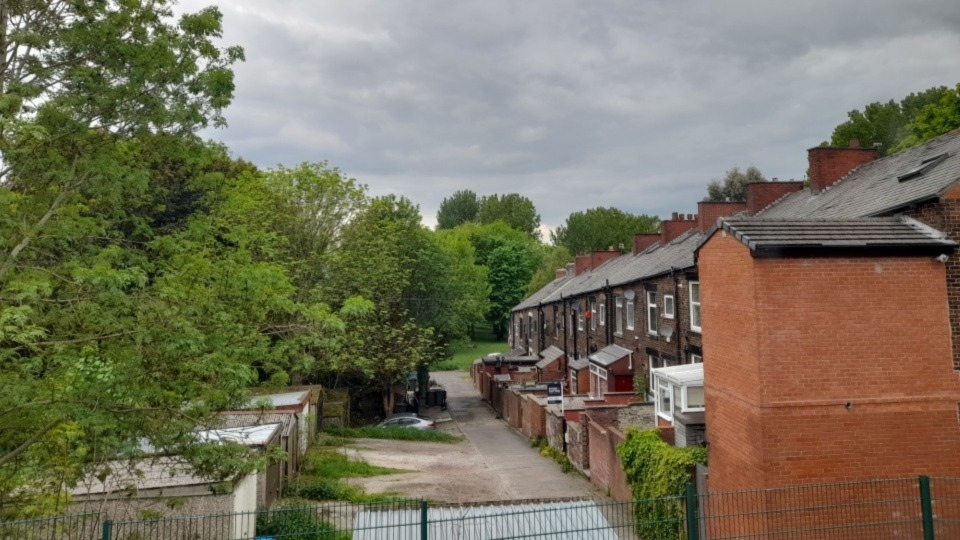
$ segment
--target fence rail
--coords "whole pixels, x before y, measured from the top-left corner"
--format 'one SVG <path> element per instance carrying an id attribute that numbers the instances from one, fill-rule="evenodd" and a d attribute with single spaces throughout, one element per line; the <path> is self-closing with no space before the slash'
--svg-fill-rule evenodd
<path id="1" fill-rule="evenodd" d="M 909 538 L 927 540 L 960 538 L 960 478 L 915 478 L 800 486 L 750 491 L 697 494 L 690 484 L 683 496 L 609 503 L 582 500 L 518 501 L 463 505 L 435 504 L 420 500 L 400 500 L 387 503 L 357 504 L 334 502 L 253 512 L 144 519 L 109 520 L 97 512 L 0 523 L 0 540 L 243 540 L 264 539 L 289 540 L 401 540 L 559 538 L 656 540 L 798 539 L 808 540 Z"/>

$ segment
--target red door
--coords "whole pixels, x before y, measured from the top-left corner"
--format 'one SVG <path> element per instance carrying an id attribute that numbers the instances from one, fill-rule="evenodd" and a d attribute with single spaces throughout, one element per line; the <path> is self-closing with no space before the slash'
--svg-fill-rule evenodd
<path id="1" fill-rule="evenodd" d="M 615 385 L 614 392 L 629 392 L 633 390 L 633 378 L 628 375 L 619 375 L 615 377 L 614 385 Z"/>

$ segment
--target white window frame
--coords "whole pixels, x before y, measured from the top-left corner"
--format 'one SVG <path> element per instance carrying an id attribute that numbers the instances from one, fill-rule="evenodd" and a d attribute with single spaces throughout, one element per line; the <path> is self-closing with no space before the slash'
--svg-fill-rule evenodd
<path id="1" fill-rule="evenodd" d="M 651 369 L 651 372 L 653 393 L 656 415 L 673 423 L 674 415 L 678 399 L 680 405 L 679 410 L 684 413 L 689 412 L 701 412 L 705 411 L 705 406 L 692 407 L 689 405 L 688 392 L 689 388 L 703 388 L 703 385 L 685 386 L 681 386 L 666 378 L 657 378 Z M 663 403 L 662 399 L 665 395 L 669 400 L 669 406 L 667 411 L 663 410 Z M 677 395 L 676 389 L 680 390 L 679 395 Z"/>
<path id="2" fill-rule="evenodd" d="M 648 381 L 647 392 L 649 397 L 656 398 L 656 383 L 653 371 L 656 367 L 663 367 L 656 364 L 661 364 L 662 360 L 657 356 L 652 354 L 648 354 L 647 358 Z"/>
<path id="3" fill-rule="evenodd" d="M 584 316 L 581 312 L 577 314 L 578 319 L 577 323 L 577 327 L 579 331 L 583 331 L 585 326 L 584 323 Z"/>
<path id="4" fill-rule="evenodd" d="M 615 334 L 619 335 L 623 335 L 623 312 L 624 314 L 623 305 L 623 300 L 624 300 L 622 296 L 615 296 Z"/>
<path id="5" fill-rule="evenodd" d="M 689 285 L 690 296 L 689 300 L 690 308 L 690 330 L 697 332 L 702 333 L 702 317 L 700 293 L 700 287 L 699 282 L 691 281 Z"/>
<path id="6" fill-rule="evenodd" d="M 626 302 L 625 311 L 626 322 L 626 326 L 627 330 L 635 330 L 635 300 L 632 298 L 628 298 Z"/>
<path id="7" fill-rule="evenodd" d="M 590 372 L 591 387 L 590 390 L 592 396 L 603 396 L 606 392 L 601 390 L 601 380 L 606 382 L 608 377 L 608 373 L 606 369 L 603 368 L 591 363 L 589 368 Z"/>
<path id="8" fill-rule="evenodd" d="M 603 327 L 604 325 L 605 327 L 605 315 L 606 317 L 605 308 L 605 303 L 600 301 L 599 306 L 599 326 Z"/>
<path id="9" fill-rule="evenodd" d="M 673 294 L 665 294 L 663 301 L 663 308 L 662 317 L 666 319 L 675 319 L 675 298 Z"/>
<path id="10" fill-rule="evenodd" d="M 702 355 L 694 353 L 690 353 L 690 363 L 694 364 L 697 363 L 702 363 L 703 359 Z"/>
<path id="11" fill-rule="evenodd" d="M 659 310 L 657 305 L 656 296 L 657 295 L 656 291 L 646 291 L 645 295 L 647 306 L 647 333 L 653 336 L 657 335 L 659 318 Z"/>
<path id="12" fill-rule="evenodd" d="M 590 315 L 591 313 L 590 322 L 590 327 L 591 331 L 596 331 L 597 327 L 597 308 L 596 301 L 590 301 Z"/>

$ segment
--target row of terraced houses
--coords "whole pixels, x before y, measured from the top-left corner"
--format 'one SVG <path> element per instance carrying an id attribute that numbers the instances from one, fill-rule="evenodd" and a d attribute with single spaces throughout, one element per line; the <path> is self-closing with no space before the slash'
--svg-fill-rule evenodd
<path id="1" fill-rule="evenodd" d="M 809 150 L 808 182 L 767 182 L 748 185 L 746 201 L 697 203 L 697 215 L 676 213 L 662 221 L 659 234 L 637 234 L 631 249 L 584 254 L 557 272 L 556 279 L 512 309 L 511 352 L 478 360 L 472 372 L 478 389 L 518 430 L 563 449 L 579 468 L 617 497 L 630 497 L 613 449 L 628 426 L 661 428 L 662 438 L 675 445 L 708 445 L 710 457 L 704 490 L 728 491 L 919 475 L 960 476 L 960 263 L 954 253 L 960 236 L 960 129 L 885 158 L 852 140 L 849 148 L 818 147 Z M 563 382 L 564 406 L 547 404 L 545 383 Z"/>

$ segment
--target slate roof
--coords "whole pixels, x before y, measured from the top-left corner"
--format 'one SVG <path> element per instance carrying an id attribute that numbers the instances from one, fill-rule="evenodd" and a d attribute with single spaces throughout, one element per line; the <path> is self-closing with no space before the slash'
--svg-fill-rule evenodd
<path id="1" fill-rule="evenodd" d="M 540 353 L 541 359 L 536 365 L 537 368 L 544 369 L 564 355 L 563 350 L 555 346 L 551 345 Z"/>
<path id="2" fill-rule="evenodd" d="M 862 165 L 821 193 L 813 195 L 809 188 L 790 194 L 757 215 L 764 218 L 826 218 L 837 219 L 878 216 L 890 214 L 913 204 L 933 199 L 941 194 L 960 179 L 960 130 L 955 130 L 923 144 Z M 928 170 L 910 178 L 905 177 L 933 164 Z M 946 154 L 942 161 L 933 161 Z"/>
<path id="3" fill-rule="evenodd" d="M 569 368 L 574 370 L 579 371 L 588 367 L 589 367 L 589 361 L 586 357 L 570 361 L 568 365 Z"/>
<path id="4" fill-rule="evenodd" d="M 779 219 L 723 218 L 719 220 L 720 227 L 750 248 L 757 256 L 766 255 L 776 256 L 788 254 L 795 251 L 842 249 L 847 253 L 851 250 L 878 249 L 892 249 L 903 250 L 913 248 L 936 252 L 952 251 L 958 244 L 945 238 L 944 234 L 908 217 L 896 217 L 839 219 Z"/>
<path id="5" fill-rule="evenodd" d="M 628 253 L 607 261 L 596 268 L 578 275 L 555 280 L 516 306 L 512 311 L 516 311 L 557 302 L 563 297 L 580 296 L 601 290 L 608 286 L 615 287 L 666 274 L 672 271 L 694 267 L 694 251 L 702 235 L 698 229 L 694 228 L 683 233 L 666 245 L 656 244 L 638 254 Z"/>
<path id="6" fill-rule="evenodd" d="M 611 344 L 592 354 L 588 357 L 590 361 L 604 367 L 609 366 L 631 354 L 631 350 L 625 348 L 615 344 Z"/>

